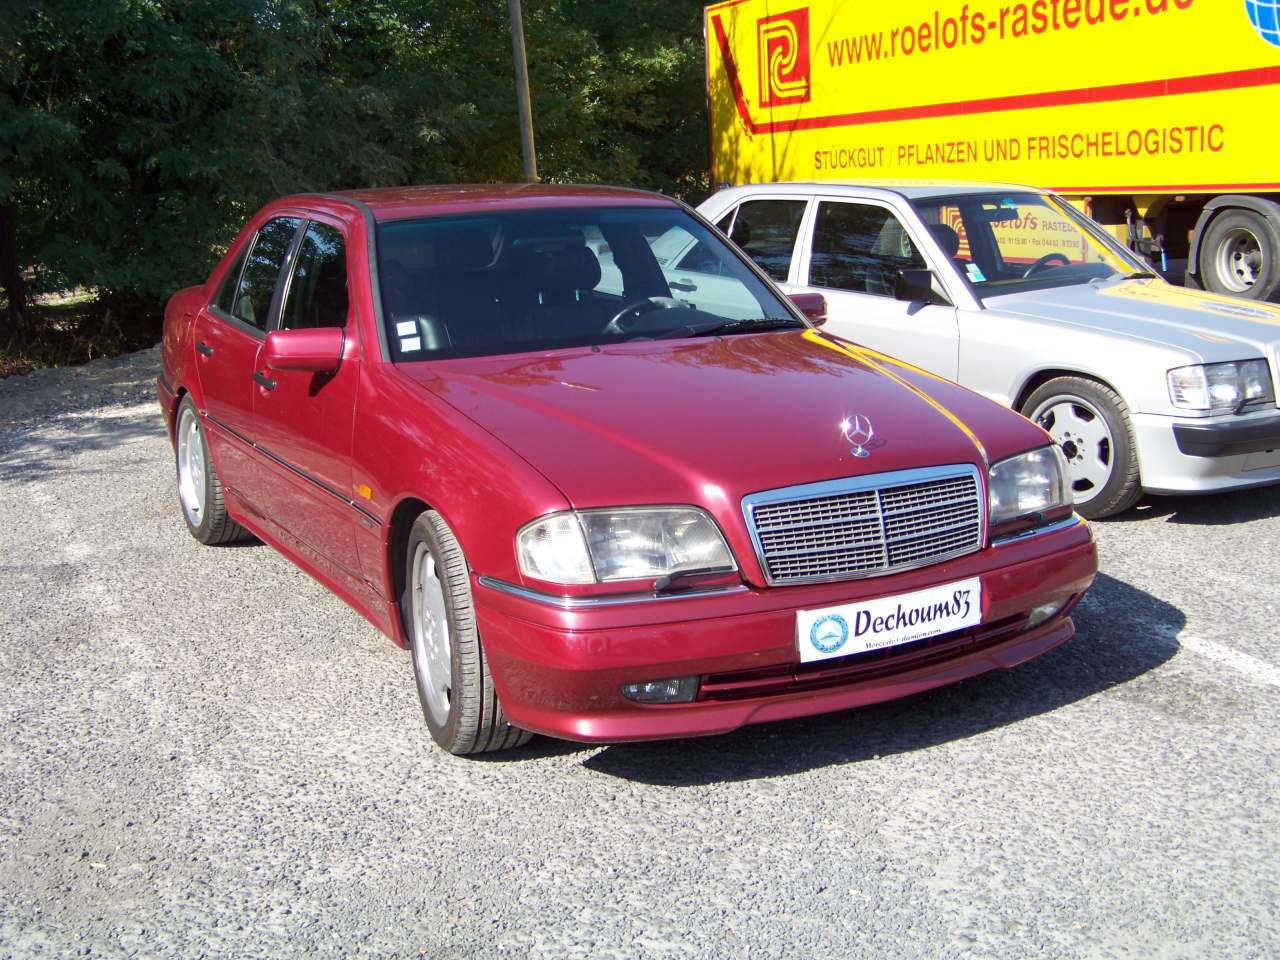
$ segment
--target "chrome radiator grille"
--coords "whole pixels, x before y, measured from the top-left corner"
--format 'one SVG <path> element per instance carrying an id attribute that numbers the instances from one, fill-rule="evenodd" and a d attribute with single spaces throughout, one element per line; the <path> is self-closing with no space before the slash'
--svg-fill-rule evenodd
<path id="1" fill-rule="evenodd" d="M 774 490 L 745 497 L 742 508 L 768 583 L 775 584 L 867 577 L 932 563 L 978 549 L 982 541 L 984 506 L 977 470 L 967 465 L 888 473 Z"/>

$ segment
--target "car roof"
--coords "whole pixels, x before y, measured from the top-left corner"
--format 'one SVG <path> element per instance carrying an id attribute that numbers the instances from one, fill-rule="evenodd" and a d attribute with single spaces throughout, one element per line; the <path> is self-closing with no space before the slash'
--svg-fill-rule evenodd
<path id="1" fill-rule="evenodd" d="M 897 196 L 910 200 L 947 194 L 956 195 L 971 195 L 1007 191 L 1043 193 L 1039 188 L 1026 185 L 1010 183 L 936 179 L 868 180 L 833 179 L 820 181 L 798 181 L 759 183 L 727 188 L 719 192 L 767 192 L 840 193 L 847 190 L 873 197 Z"/>
<path id="2" fill-rule="evenodd" d="M 677 201 L 660 194 L 629 188 L 600 185 L 567 185 L 536 183 L 509 184 L 465 184 L 379 188 L 336 192 L 324 196 L 336 201 L 352 202 L 367 208 L 378 221 L 434 215 L 504 210 L 615 206 L 635 206 L 674 207 Z"/>

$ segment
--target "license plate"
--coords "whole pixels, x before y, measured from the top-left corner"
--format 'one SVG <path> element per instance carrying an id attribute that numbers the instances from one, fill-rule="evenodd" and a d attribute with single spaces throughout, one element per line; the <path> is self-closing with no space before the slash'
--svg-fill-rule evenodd
<path id="1" fill-rule="evenodd" d="M 905 644 L 976 625 L 981 622 L 981 582 L 978 577 L 922 590 L 858 603 L 797 612 L 797 644 L 801 662 L 812 662 Z"/>

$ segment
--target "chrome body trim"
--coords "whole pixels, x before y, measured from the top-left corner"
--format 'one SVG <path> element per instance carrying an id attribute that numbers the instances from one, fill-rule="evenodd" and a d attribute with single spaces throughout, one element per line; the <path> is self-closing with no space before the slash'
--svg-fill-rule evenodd
<path id="1" fill-rule="evenodd" d="M 480 576 L 477 581 L 484 587 L 524 599 L 561 609 L 572 610 L 633 604 L 713 597 L 744 592 L 749 589 L 745 584 L 738 584 L 660 594 L 654 593 L 634 593 L 603 596 L 569 596 L 549 594 L 486 576 Z"/>
<path id="2" fill-rule="evenodd" d="M 1042 526 L 1033 528 L 997 538 L 992 540 L 991 546 L 995 548 L 1018 542 L 1037 536 L 1060 531 L 1084 523 L 1083 519 L 1078 515 L 1073 513 L 1070 517 Z"/>
<path id="3" fill-rule="evenodd" d="M 922 568 L 980 550 L 987 540 L 987 490 L 982 473 L 975 465 L 965 463 L 878 473 L 774 489 L 744 496 L 741 502 L 745 522 L 762 575 L 769 586 L 784 586 L 866 579 Z M 754 514 L 761 506 L 867 492 L 931 481 L 941 481 L 959 478 L 972 478 L 975 484 L 978 516 L 978 536 L 973 544 L 920 561 L 856 572 L 778 580 L 772 577 Z M 885 535 L 883 505 L 878 499 L 877 508 L 880 530 Z M 885 544 L 887 560 L 888 538 L 883 535 L 881 542 Z"/>

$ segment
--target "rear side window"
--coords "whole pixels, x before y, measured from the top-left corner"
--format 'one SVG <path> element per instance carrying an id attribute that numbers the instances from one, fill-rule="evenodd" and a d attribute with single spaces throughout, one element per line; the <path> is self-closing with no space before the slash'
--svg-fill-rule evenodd
<path id="1" fill-rule="evenodd" d="M 283 329 L 345 326 L 348 306 L 347 274 L 344 238 L 339 230 L 323 223 L 312 222 L 308 226 L 298 249 L 295 266 L 287 289 L 281 324 Z"/>
<path id="2" fill-rule="evenodd" d="M 857 203 L 824 202 L 819 205 L 814 232 L 809 283 L 814 286 L 881 296 L 892 296 L 899 269 L 924 269 L 925 263 L 897 217 L 885 208 Z"/>
<path id="3" fill-rule="evenodd" d="M 230 313 L 238 319 L 260 330 L 266 329 L 274 294 L 282 265 L 301 220 L 294 218 L 278 218 L 268 222 L 259 231 L 252 244 Z"/>
<path id="4" fill-rule="evenodd" d="M 745 202 L 739 207 L 729 237 L 776 281 L 786 281 L 797 236 L 806 204 L 805 200 L 756 200 Z"/>

